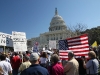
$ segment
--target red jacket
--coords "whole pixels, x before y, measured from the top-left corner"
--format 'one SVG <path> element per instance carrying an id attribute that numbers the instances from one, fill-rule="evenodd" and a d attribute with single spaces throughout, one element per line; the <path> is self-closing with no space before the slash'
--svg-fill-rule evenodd
<path id="1" fill-rule="evenodd" d="M 21 60 L 19 56 L 17 55 L 18 56 L 13 56 L 13 58 L 11 60 L 11 64 L 13 69 L 19 69 L 21 62 Z"/>
<path id="2" fill-rule="evenodd" d="M 50 75 L 64 75 L 64 71 L 63 66 L 60 65 L 62 64 L 56 63 L 54 64 L 48 68 L 48 72 L 49 70 Z"/>

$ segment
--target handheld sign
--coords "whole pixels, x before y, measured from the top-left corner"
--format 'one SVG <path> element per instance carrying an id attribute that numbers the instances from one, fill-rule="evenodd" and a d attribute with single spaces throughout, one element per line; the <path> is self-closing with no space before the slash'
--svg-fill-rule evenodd
<path id="1" fill-rule="evenodd" d="M 12 35 L 13 41 L 14 51 L 27 51 L 27 43 L 26 36 L 25 32 L 20 32 L 12 31 Z"/>

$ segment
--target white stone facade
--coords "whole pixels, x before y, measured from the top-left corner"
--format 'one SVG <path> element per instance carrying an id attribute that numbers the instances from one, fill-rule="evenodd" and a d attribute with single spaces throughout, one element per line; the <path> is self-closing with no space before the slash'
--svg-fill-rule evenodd
<path id="1" fill-rule="evenodd" d="M 68 38 L 72 36 L 70 30 L 68 30 L 64 21 L 62 17 L 58 15 L 57 8 L 55 10 L 55 14 L 50 23 L 49 32 L 46 32 L 42 34 L 41 33 L 39 37 L 29 39 L 28 42 L 28 47 L 32 47 L 36 41 L 37 42 L 39 43 L 39 48 L 47 47 L 48 49 L 49 40 L 56 40 L 57 42 L 57 46 L 56 46 L 58 49 L 58 40 L 64 39 Z"/>

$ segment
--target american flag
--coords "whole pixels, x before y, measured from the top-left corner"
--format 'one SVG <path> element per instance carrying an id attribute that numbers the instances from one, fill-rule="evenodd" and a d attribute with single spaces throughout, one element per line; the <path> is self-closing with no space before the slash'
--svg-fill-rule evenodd
<path id="1" fill-rule="evenodd" d="M 59 54 L 61 59 L 68 59 L 68 52 L 70 51 L 74 52 L 75 57 L 78 58 L 82 56 L 85 56 L 87 59 L 89 50 L 88 38 L 88 35 L 86 34 L 82 34 L 84 35 L 81 35 L 77 37 L 69 38 L 65 40 L 59 40 Z"/>

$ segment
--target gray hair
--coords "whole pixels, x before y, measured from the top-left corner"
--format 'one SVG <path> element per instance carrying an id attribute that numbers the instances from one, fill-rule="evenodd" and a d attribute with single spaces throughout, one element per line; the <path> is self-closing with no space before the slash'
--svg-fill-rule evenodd
<path id="1" fill-rule="evenodd" d="M 74 57 L 74 53 L 72 52 L 68 52 L 68 56 L 73 57 Z"/>
<path id="2" fill-rule="evenodd" d="M 26 58 L 24 59 L 28 60 L 30 59 L 30 57 L 26 55 L 22 58 Z"/>

